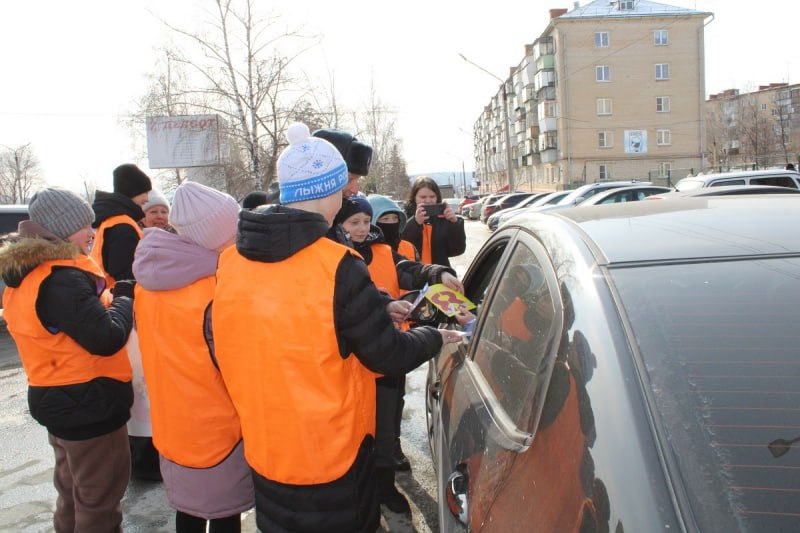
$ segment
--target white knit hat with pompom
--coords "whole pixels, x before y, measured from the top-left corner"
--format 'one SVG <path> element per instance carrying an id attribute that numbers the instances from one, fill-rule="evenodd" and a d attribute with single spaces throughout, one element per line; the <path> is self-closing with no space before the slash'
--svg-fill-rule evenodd
<path id="1" fill-rule="evenodd" d="M 289 145 L 281 154 L 278 160 L 278 178 L 280 185 L 280 199 L 282 204 L 305 201 L 329 196 L 340 191 L 347 185 L 349 177 L 346 164 L 340 153 L 331 143 L 320 138 L 310 136 L 309 128 L 303 123 L 293 123 L 287 130 Z"/>

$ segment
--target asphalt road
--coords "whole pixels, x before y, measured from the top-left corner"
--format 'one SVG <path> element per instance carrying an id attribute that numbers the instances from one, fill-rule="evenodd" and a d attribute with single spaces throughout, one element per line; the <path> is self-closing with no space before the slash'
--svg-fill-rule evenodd
<path id="1" fill-rule="evenodd" d="M 30 418 L 27 408 L 25 375 L 21 368 L 16 348 L 3 323 L 0 327 L 0 440 L 3 444 L 0 454 L 0 531 L 35 533 L 51 531 L 56 494 L 52 484 L 52 451 L 47 443 L 46 430 Z M 403 448 L 412 465 L 412 472 L 397 474 L 397 485 L 408 496 L 412 509 L 411 517 L 393 513 L 384 508 L 380 532 L 429 533 L 438 531 L 437 490 L 427 439 L 424 396 L 427 364 L 409 373 L 401 439 Z M 168 505 L 162 484 L 132 480 L 123 501 L 124 529 L 128 533 L 174 531 L 174 510 Z M 467 221 L 467 252 L 451 261 L 461 278 L 472 259 L 489 235 L 485 225 L 476 221 Z M 256 532 L 253 511 L 243 515 L 242 533 Z"/>

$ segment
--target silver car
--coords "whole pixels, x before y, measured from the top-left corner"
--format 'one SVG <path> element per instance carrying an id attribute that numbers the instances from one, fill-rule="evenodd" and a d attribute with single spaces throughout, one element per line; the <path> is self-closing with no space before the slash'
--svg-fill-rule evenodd
<path id="1" fill-rule="evenodd" d="M 437 477 L 440 532 L 504 533 L 513 531 L 676 532 L 800 531 L 800 408 L 800 304 L 800 197 L 791 195 L 705 197 L 581 207 L 520 215 L 494 233 L 476 256 L 464 277 L 465 295 L 478 306 L 466 342 L 447 346 L 429 365 L 427 403 L 430 443 Z"/>

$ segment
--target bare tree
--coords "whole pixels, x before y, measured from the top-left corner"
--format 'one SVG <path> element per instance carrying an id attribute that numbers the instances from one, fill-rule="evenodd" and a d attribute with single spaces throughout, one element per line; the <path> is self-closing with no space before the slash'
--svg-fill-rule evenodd
<path id="1" fill-rule="evenodd" d="M 175 58 L 188 67 L 201 81 L 199 91 L 209 98 L 205 111 L 221 114 L 229 123 L 237 146 L 244 152 L 253 188 L 260 190 L 271 180 L 274 174 L 278 155 L 285 144 L 282 136 L 289 122 L 302 111 L 304 105 L 303 92 L 299 90 L 292 64 L 304 52 L 304 48 L 289 50 L 289 46 L 307 45 L 313 40 L 301 35 L 299 30 L 282 29 L 280 16 L 270 14 L 263 18 L 254 11 L 254 0 L 215 0 L 215 12 L 209 14 L 209 34 L 190 31 L 167 23 L 168 27 L 188 40 L 200 53 Z"/>
<path id="2" fill-rule="evenodd" d="M 395 126 L 396 122 L 394 112 L 378 97 L 374 80 L 370 80 L 369 98 L 363 110 L 357 118 L 357 123 L 362 124 L 363 140 L 372 146 L 373 150 L 372 162 L 370 168 L 370 175 L 365 186 L 368 192 L 374 192 L 381 193 L 386 192 L 386 175 L 392 148 L 398 144 Z"/>
<path id="3" fill-rule="evenodd" d="M 769 165 L 771 155 L 776 144 L 775 130 L 772 119 L 761 111 L 760 107 L 754 98 L 745 98 L 740 100 L 741 117 L 740 130 L 740 137 L 742 141 L 742 149 L 744 163 L 752 162 L 754 168 L 765 167 Z"/>
<path id="4" fill-rule="evenodd" d="M 34 191 L 45 184 L 40 174 L 39 163 L 29 143 L 16 148 L 4 147 L 5 151 L 0 156 L 0 203 L 9 204 L 27 203 L 30 197 Z"/>

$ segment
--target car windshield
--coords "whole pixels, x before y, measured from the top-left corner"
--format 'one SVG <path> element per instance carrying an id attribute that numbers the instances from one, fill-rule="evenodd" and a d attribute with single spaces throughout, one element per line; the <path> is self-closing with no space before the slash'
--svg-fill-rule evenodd
<path id="1" fill-rule="evenodd" d="M 620 296 L 644 363 L 651 396 L 678 472 L 672 472 L 674 481 L 683 483 L 700 531 L 779 531 L 796 530 L 800 497 L 800 402 L 800 258 L 772 259 L 613 269 L 609 271 Z"/>
<path id="2" fill-rule="evenodd" d="M 701 179 L 684 179 L 676 184 L 676 190 L 680 191 L 684 191 L 702 188 L 705 182 Z"/>

